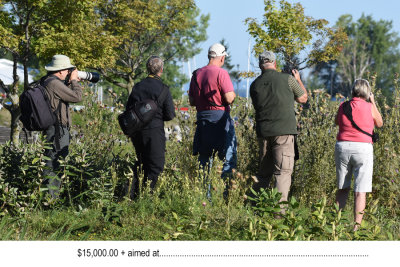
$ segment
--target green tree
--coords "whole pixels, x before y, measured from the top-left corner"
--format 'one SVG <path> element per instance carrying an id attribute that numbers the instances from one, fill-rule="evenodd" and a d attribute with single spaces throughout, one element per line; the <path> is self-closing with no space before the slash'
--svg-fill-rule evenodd
<path id="1" fill-rule="evenodd" d="M 342 15 L 338 20 L 336 24 L 344 29 L 349 38 L 348 42 L 343 48 L 342 52 L 337 59 L 315 67 L 313 73 L 319 77 L 323 82 L 331 88 L 333 87 L 335 92 L 339 92 L 345 95 L 349 95 L 354 80 L 358 78 L 368 78 L 368 76 L 377 74 L 376 79 L 376 86 L 382 89 L 382 90 L 387 97 L 394 87 L 393 78 L 400 66 L 400 51 L 399 49 L 400 39 L 397 32 L 393 32 L 391 21 L 380 20 L 378 21 L 374 20 L 371 15 L 366 16 L 363 14 L 355 23 L 351 15 Z"/>
<path id="2" fill-rule="evenodd" d="M 259 24 L 255 18 L 247 18 L 245 21 L 248 27 L 247 31 L 255 38 L 256 43 L 254 47 L 255 53 L 259 54 L 265 49 L 273 51 L 279 56 L 286 68 L 292 68 L 303 69 L 311 66 L 318 62 L 331 60 L 338 56 L 344 41 L 346 40 L 346 34 L 340 29 L 326 27 L 328 21 L 321 19 L 314 19 L 304 14 L 304 9 L 300 3 L 291 4 L 284 0 L 279 1 L 279 8 L 275 5 L 275 0 L 264 0 L 265 6 L 265 11 L 263 21 Z M 307 55 L 302 55 L 307 51 L 309 51 Z"/>
<path id="3" fill-rule="evenodd" d="M 20 111 L 19 106 L 18 88 L 19 78 L 16 73 L 17 62 L 22 62 L 24 69 L 24 89 L 28 87 L 28 66 L 30 59 L 37 57 L 42 62 L 48 62 L 54 54 L 67 54 L 80 69 L 89 66 L 96 66 L 100 67 L 106 64 L 112 64 L 115 60 L 110 45 L 114 45 L 116 40 L 101 27 L 100 17 L 95 10 L 98 0 L 18 0 L 11 1 L 6 0 L 0 0 L 0 44 L 0 48 L 12 55 L 14 63 L 13 77 L 14 81 L 13 85 L 7 86 L 1 81 L 0 85 L 6 92 L 7 98 L 11 101 L 12 105 L 4 105 L 11 114 L 11 140 L 18 144 Z"/>
<path id="4" fill-rule="evenodd" d="M 233 83 L 236 84 L 236 91 L 238 95 L 239 93 L 239 84 L 242 78 L 240 75 L 239 66 L 239 64 L 235 65 L 234 65 L 231 63 L 232 59 L 232 57 L 229 51 L 229 45 L 224 38 L 219 42 L 225 47 L 225 49 L 229 56 L 225 58 L 225 62 L 223 68 L 225 68 L 228 72 Z M 236 67 L 236 70 L 233 69 Z"/>
<path id="5" fill-rule="evenodd" d="M 208 24 L 209 16 L 201 15 L 193 0 L 130 0 L 126 1 L 116 0 L 103 0 L 98 10 L 104 24 L 104 28 L 111 32 L 119 41 L 113 52 L 117 58 L 116 65 L 98 68 L 106 80 L 126 90 L 128 95 L 135 83 L 146 75 L 145 64 L 150 55 L 158 55 L 165 59 L 165 72 L 163 79 L 171 88 L 175 97 L 180 96 L 182 84 L 188 81 L 183 75 L 179 75 L 179 70 L 176 66 L 179 61 L 188 59 L 201 51 L 196 45 L 206 39 L 206 28 Z"/>

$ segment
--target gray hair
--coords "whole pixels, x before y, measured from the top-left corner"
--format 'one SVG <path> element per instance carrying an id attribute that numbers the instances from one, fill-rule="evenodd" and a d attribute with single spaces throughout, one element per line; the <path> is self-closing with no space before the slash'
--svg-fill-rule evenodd
<path id="1" fill-rule="evenodd" d="M 208 53 L 208 59 L 210 60 L 216 58 L 220 58 L 224 56 L 217 56 L 217 53 L 213 51 L 212 51 Z"/>
<path id="2" fill-rule="evenodd" d="M 265 63 L 259 63 L 259 68 L 262 70 L 269 69 L 267 68 L 273 67 L 275 66 L 275 62 L 271 63 L 272 62 L 267 62 Z"/>
<path id="3" fill-rule="evenodd" d="M 371 93 L 371 89 L 368 81 L 364 79 L 356 79 L 354 83 L 352 89 L 352 96 L 354 97 L 358 97 L 362 98 L 366 100 L 369 99 L 370 93 Z"/>
<path id="4" fill-rule="evenodd" d="M 156 56 L 151 56 L 148 60 L 146 64 L 146 67 L 149 74 L 157 75 L 163 68 L 164 64 L 163 60 L 160 57 Z"/>
<path id="5" fill-rule="evenodd" d="M 216 52 L 212 51 L 208 53 L 208 58 L 209 60 L 213 58 L 216 58 Z"/>

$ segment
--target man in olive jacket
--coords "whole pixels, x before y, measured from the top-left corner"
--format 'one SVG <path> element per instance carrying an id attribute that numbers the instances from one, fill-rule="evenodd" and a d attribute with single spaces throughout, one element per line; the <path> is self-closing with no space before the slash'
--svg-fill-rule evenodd
<path id="1" fill-rule="evenodd" d="M 287 201 L 291 183 L 291 175 L 293 171 L 295 151 L 294 150 L 294 138 L 297 133 L 297 126 L 294 109 L 294 101 L 301 103 L 306 103 L 307 99 L 307 92 L 302 82 L 298 70 L 292 70 L 294 76 L 276 71 L 276 57 L 274 53 L 269 51 L 265 51 L 259 55 L 259 66 L 263 73 L 251 84 L 250 91 L 251 98 L 256 112 L 256 130 L 259 146 L 259 154 L 260 160 L 258 178 L 259 182 L 254 187 L 255 190 L 268 187 L 271 181 L 272 175 L 275 175 L 276 181 L 275 188 L 282 193 L 281 201 Z"/>
<path id="2" fill-rule="evenodd" d="M 42 84 L 46 89 L 47 94 L 49 98 L 52 110 L 57 117 L 57 123 L 43 132 L 48 143 L 52 144 L 52 148 L 45 151 L 45 156 L 51 159 L 46 162 L 48 169 L 44 172 L 47 177 L 45 182 L 48 186 L 50 195 L 54 198 L 58 197 L 61 184 L 61 178 L 54 173 L 59 169 L 59 158 L 65 158 L 68 154 L 68 149 L 70 141 L 70 135 L 69 131 L 71 123 L 71 118 L 69 108 L 69 103 L 74 103 L 82 101 L 82 88 L 79 83 L 78 72 L 75 66 L 72 65 L 69 58 L 64 55 L 55 55 L 52 59 L 51 63 L 44 68 L 48 71 L 46 76 L 42 78 Z"/>

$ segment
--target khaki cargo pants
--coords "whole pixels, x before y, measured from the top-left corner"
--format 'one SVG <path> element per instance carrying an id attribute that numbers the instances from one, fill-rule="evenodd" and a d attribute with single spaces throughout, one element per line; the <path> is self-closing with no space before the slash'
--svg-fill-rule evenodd
<path id="1" fill-rule="evenodd" d="M 267 188 L 270 186 L 272 175 L 275 175 L 276 181 L 275 186 L 278 191 L 282 193 L 281 201 L 287 201 L 289 191 L 291 184 L 291 176 L 293 171 L 295 154 L 294 149 L 294 135 L 284 135 L 282 136 L 275 136 L 264 138 L 258 138 L 259 146 L 259 151 L 260 161 L 258 178 L 259 182 L 255 185 L 254 189 Z"/>

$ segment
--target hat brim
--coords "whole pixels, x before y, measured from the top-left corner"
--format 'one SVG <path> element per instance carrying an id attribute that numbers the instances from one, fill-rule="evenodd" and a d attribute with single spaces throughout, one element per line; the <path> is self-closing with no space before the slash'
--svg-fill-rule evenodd
<path id="1" fill-rule="evenodd" d="M 50 71 L 58 71 L 72 68 L 76 68 L 75 67 L 74 65 L 58 66 L 57 67 L 55 66 L 47 65 L 49 66 L 45 66 L 45 70 Z"/>
<path id="2" fill-rule="evenodd" d="M 226 52 L 221 53 L 223 54 L 218 54 L 213 57 L 218 57 L 227 56 L 225 57 L 229 56 Z M 210 51 L 208 55 L 211 56 L 213 55 L 210 55 Z"/>

